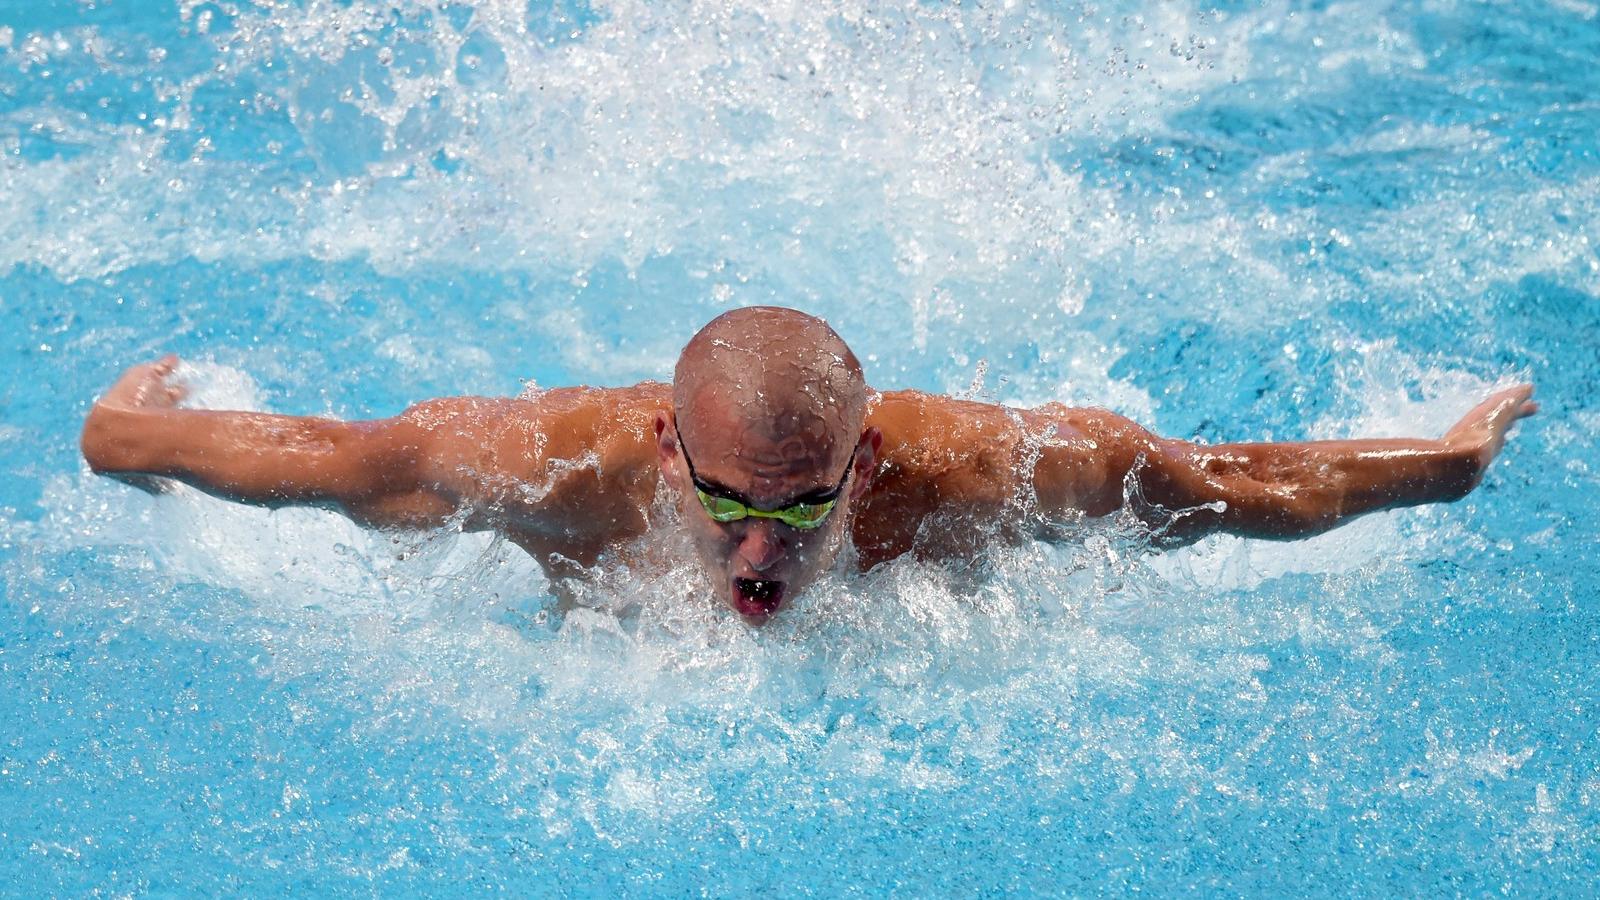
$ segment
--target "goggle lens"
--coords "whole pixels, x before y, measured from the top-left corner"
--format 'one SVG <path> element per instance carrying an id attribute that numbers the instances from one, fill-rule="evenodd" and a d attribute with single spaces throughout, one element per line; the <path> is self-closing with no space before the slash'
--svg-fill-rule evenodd
<path id="1" fill-rule="evenodd" d="M 715 522 L 724 523 L 740 520 L 747 517 L 774 518 L 794 528 L 808 530 L 819 527 L 837 503 L 836 499 L 817 504 L 800 504 L 769 512 L 753 509 L 736 500 L 710 494 L 696 487 L 696 494 L 706 512 Z"/>

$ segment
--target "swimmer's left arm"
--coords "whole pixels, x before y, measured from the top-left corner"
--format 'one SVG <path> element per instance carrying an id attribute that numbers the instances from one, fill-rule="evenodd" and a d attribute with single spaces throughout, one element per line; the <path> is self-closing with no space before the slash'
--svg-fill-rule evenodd
<path id="1" fill-rule="evenodd" d="M 1073 507 L 1091 515 L 1104 515 L 1126 504 L 1137 516 L 1158 527 L 1165 542 L 1186 543 L 1216 531 L 1268 539 L 1292 539 L 1321 533 L 1363 513 L 1462 498 L 1476 486 L 1503 445 L 1511 424 L 1538 411 L 1528 384 L 1495 393 L 1470 411 L 1440 439 L 1367 439 L 1289 443 L 1250 443 L 1207 446 L 1159 438 L 1128 420 L 1101 410 L 1058 410 L 1058 439 L 1048 444 L 1035 472 L 1035 488 L 1047 517 Z"/>

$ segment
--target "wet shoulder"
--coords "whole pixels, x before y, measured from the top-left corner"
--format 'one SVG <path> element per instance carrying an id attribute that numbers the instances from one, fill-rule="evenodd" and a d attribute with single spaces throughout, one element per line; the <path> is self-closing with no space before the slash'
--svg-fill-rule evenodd
<path id="1" fill-rule="evenodd" d="M 884 436 L 882 452 L 886 468 L 897 469 L 910 476 L 933 477 L 984 477 L 996 474 L 996 469 L 1010 469 L 1023 433 L 1022 412 L 1004 407 L 916 391 L 896 391 L 881 393 L 868 418 L 868 424 L 877 427 Z"/>
<path id="2" fill-rule="evenodd" d="M 607 547 L 641 534 L 647 526 L 647 512 L 659 481 L 652 424 L 656 413 L 670 403 L 670 390 L 663 385 L 648 383 L 625 388 L 560 388 L 529 394 L 509 402 L 497 442 L 498 469 L 514 480 L 504 498 L 514 539 L 543 561 L 552 555 L 573 560 L 590 560 Z"/>
<path id="3" fill-rule="evenodd" d="M 654 466 L 653 423 L 657 411 L 670 407 L 670 387 L 661 383 L 649 382 L 621 388 L 564 387 L 528 393 L 506 403 L 506 437 L 528 446 L 529 456 L 548 462 L 593 457 L 602 469 L 612 469 L 620 476 L 625 468 Z"/>
<path id="4" fill-rule="evenodd" d="M 932 558 L 965 558 L 1005 525 L 1006 511 L 1018 505 L 1025 478 L 1024 428 L 1019 410 L 914 391 L 881 393 L 867 420 L 883 434 L 880 465 L 854 520 L 852 534 L 863 565 L 869 566 L 911 551 Z"/>

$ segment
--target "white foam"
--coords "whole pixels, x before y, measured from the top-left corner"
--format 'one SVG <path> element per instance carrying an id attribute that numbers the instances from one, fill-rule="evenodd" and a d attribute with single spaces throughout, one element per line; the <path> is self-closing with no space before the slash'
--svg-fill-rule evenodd
<path id="1" fill-rule="evenodd" d="M 963 335 L 962 384 L 987 341 L 1067 336 L 1035 374 L 991 358 L 1004 400 L 1106 405 L 1149 422 L 1162 399 L 1109 373 L 1127 350 L 1067 325 L 1103 287 L 1168 280 L 1180 305 L 1106 312 L 1207 320 L 1242 333 L 1372 291 L 1427 301 L 1552 270 L 1579 290 L 1600 290 L 1583 230 L 1530 225 L 1561 214 L 1594 222 L 1600 181 L 1535 186 L 1516 196 L 1449 189 L 1337 229 L 1309 209 L 1266 210 L 1169 186 L 1146 195 L 1063 169 L 1062 143 L 1161 145 L 1196 98 L 1254 78 L 1273 88 L 1271 49 L 1327 31 L 1322 69 L 1415 66 L 1417 48 L 1380 21 L 1341 25 L 1350 9 L 1213 15 L 1179 3 L 1144 12 L 871 4 L 697 5 L 689 21 L 674 7 L 617 0 L 575 40 L 547 46 L 519 37 L 521 3 L 474 3 L 464 26 L 419 3 L 252 7 L 239 16 L 216 58 L 228 68 L 177 85 L 178 109 L 163 128 L 85 123 L 43 107 L 10 114 L 85 152 L 0 167 L 0 218 L 31 225 L 0 233 L 0 269 L 32 264 L 70 282 L 191 258 L 246 266 L 284 259 L 360 261 L 401 276 L 447 267 L 535 272 L 578 285 L 594 270 L 671 256 L 720 303 L 838 291 L 877 311 L 873 326 L 931 352 L 949 334 Z M 762 632 L 752 632 L 709 597 L 681 539 L 666 534 L 634 560 L 604 565 L 565 616 L 554 614 L 550 585 L 521 552 L 482 535 L 381 536 L 322 510 L 246 510 L 184 488 L 155 499 L 83 473 L 45 485 L 42 523 L 6 523 L 31 548 L 93 549 L 119 561 L 135 591 L 64 590 L 67 604 L 123 604 L 143 628 L 251 648 L 261 673 L 319 697 L 376 707 L 356 727 L 374 733 L 421 710 L 459 717 L 511 746 L 485 785 L 528 796 L 529 814 L 558 837 L 583 822 L 620 843 L 702 810 L 724 779 L 761 761 L 794 768 L 777 801 L 816 802 L 809 785 L 882 779 L 914 791 L 953 792 L 1015 762 L 1020 739 L 1046 789 L 1107 770 L 1125 790 L 1152 781 L 1199 805 L 1209 793 L 1324 806 L 1358 792 L 1337 773 L 1341 755 L 1360 756 L 1367 710 L 1348 684 L 1299 688 L 1300 706 L 1275 709 L 1271 649 L 1330 649 L 1383 671 L 1394 658 L 1385 623 L 1415 596 L 1373 596 L 1361 582 L 1392 576 L 1430 545 L 1403 525 L 1419 512 L 1377 517 L 1296 546 L 1222 539 L 1150 558 L 1116 522 L 1085 528 L 1077 544 L 1000 549 L 969 573 L 903 558 L 865 574 L 833 574 Z M 1394 342 L 1336 347 L 1356 362 L 1335 380 L 1336 412 L 1312 426 L 1315 437 L 1440 432 L 1491 385 L 1442 363 L 1416 361 Z M 309 176 L 166 150 L 197 137 L 193 96 L 258 74 L 321 168 Z M 511 297 L 495 313 L 548 338 L 569 370 L 621 381 L 640 366 L 613 351 L 593 309 L 527 309 Z M 1330 723 L 1304 778 L 1268 799 L 1247 767 L 1275 733 L 1313 732 L 1306 720 Z M 397 333 L 376 340 L 375 355 L 407 367 L 454 372 L 490 364 L 485 350 Z M 1376 154 L 1472 147 L 1478 132 L 1395 124 L 1341 151 Z M 237 370 L 189 363 L 181 371 L 198 405 L 259 409 L 262 393 Z M 1311 272 L 1283 246 L 1326 244 L 1393 268 Z M 1306 150 L 1259 157 L 1242 180 L 1292 184 L 1318 161 Z M 1213 713 L 1239 731 L 1225 759 L 1195 719 Z M 365 129 L 380 137 L 341 169 L 339 134 Z M 655 322 L 637 356 L 669 360 L 675 343 Z M 1514 774 L 1522 747 L 1460 766 Z M 379 35 L 390 9 L 431 24 Z M 19 36 L 34 55 L 66 52 L 50 36 Z"/>
<path id="2" fill-rule="evenodd" d="M 861 268 L 906 280 L 905 301 L 918 301 L 943 282 L 966 281 L 1058 297 L 1082 290 L 1073 260 L 1120 236 L 1093 225 L 1112 204 L 1041 158 L 1040 140 L 1054 132 L 1149 128 L 1192 92 L 1241 74 L 1244 30 L 1172 6 L 1132 22 L 1084 11 L 1070 29 L 1040 10 L 970 11 L 909 7 L 889 17 L 869 3 L 754 10 L 732 4 L 707 6 L 689 21 L 650 3 L 615 3 L 581 41 L 546 50 L 522 38 L 520 5 L 483 2 L 462 29 L 424 4 L 400 4 L 400 15 L 428 23 L 389 38 L 436 62 L 415 66 L 385 65 L 367 44 L 392 18 L 387 4 L 244 11 L 219 55 L 225 74 L 199 74 L 177 87 L 178 109 L 163 131 L 101 129 L 82 136 L 93 152 L 75 164 L 28 166 L 9 187 L 14 205 L 45 226 L 34 240 L 7 248 L 0 262 L 36 262 L 71 280 L 180 256 L 272 260 L 294 251 L 241 204 L 225 222 L 213 211 L 239 168 L 202 158 L 169 163 L 156 151 L 195 125 L 187 100 L 205 85 L 273 67 L 275 90 L 258 101 L 287 109 L 316 155 L 340 151 L 318 137 L 321 118 L 355 115 L 378 127 L 387 148 L 350 178 L 308 180 L 264 213 L 283 219 L 324 259 L 369 258 L 383 270 L 402 271 L 449 262 L 584 269 L 613 256 L 635 265 L 649 255 L 670 252 L 727 255 L 743 269 L 805 284 L 815 258 L 775 252 L 766 233 L 774 228 L 837 252 L 858 244 L 897 247 L 894 256 Z M 110 208 L 67 215 L 53 199 L 67 178 L 111 177 Z M 464 83 L 452 61 L 472 39 L 498 47 L 505 65 L 486 83 Z M 430 161 L 441 146 L 465 167 L 454 177 L 433 172 Z M 1123 89 L 1105 92 L 1085 77 L 1105 67 Z M 1010 35 L 1018 57 L 995 56 L 991 46 Z M 727 224 L 748 221 L 748 235 L 730 234 Z"/>

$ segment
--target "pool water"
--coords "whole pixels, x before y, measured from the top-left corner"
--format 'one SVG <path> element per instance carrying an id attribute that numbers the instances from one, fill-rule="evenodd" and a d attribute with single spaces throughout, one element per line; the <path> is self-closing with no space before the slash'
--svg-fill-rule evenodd
<path id="1" fill-rule="evenodd" d="M 0 885 L 17 896 L 243 894 L 958 895 L 1124 893 L 1586 895 L 1600 876 L 1600 410 L 1600 6 L 1591 1 L 958 4 L 357 0 L 0 0 L 0 836 Z M 681 343 L 716 312 L 753 302 L 794 305 L 825 317 L 853 344 L 875 386 L 951 391 L 995 402 L 1105 404 L 1169 435 L 1207 441 L 1438 434 L 1491 388 L 1531 378 L 1542 401 L 1478 491 L 1461 503 L 1373 516 L 1301 544 L 1220 539 L 1157 555 L 1116 520 L 1084 528 L 1070 543 L 997 548 L 966 567 L 895 563 L 831 578 L 757 633 L 705 597 L 681 543 L 664 534 L 649 549 L 659 565 L 601 570 L 565 616 L 532 561 L 484 535 L 366 533 L 328 512 L 236 508 L 186 489 L 153 498 L 86 472 L 75 445 L 87 404 L 127 365 L 177 351 L 200 405 L 375 418 L 426 397 L 666 378 Z"/>

